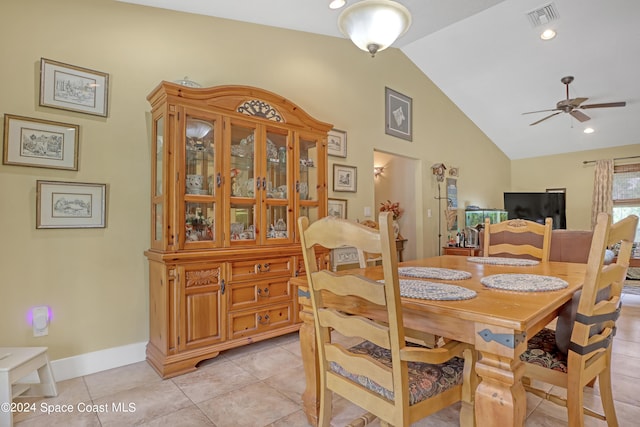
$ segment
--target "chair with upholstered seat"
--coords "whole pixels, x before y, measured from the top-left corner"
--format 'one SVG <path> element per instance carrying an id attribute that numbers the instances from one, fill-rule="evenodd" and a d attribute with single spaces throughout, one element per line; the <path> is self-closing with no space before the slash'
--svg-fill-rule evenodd
<path id="1" fill-rule="evenodd" d="M 632 215 L 612 225 L 610 215 L 602 213 L 597 216 L 583 287 L 576 299 L 577 307 L 572 314 L 573 319 L 558 318 L 556 331 L 545 329 L 529 340 L 528 348 L 520 357 L 525 363 L 525 389 L 541 397 L 568 408 L 568 425 L 573 426 L 584 426 L 583 413 L 607 421 L 609 426 L 617 426 L 611 383 L 611 363 L 612 341 L 615 334 L 615 322 L 619 315 L 621 303 L 620 297 L 630 258 L 638 220 L 638 216 Z M 599 382 L 600 394 L 604 416 L 584 407 L 584 388 L 597 377 Z M 534 386 L 531 380 L 537 380 L 566 389 L 566 397 L 551 394 Z M 620 249 L 616 263 L 604 264 L 606 248 L 620 242 Z M 561 350 L 563 346 L 559 339 L 560 330 L 563 321 L 570 323 L 567 355 Z"/>
<path id="2" fill-rule="evenodd" d="M 315 320 L 316 345 L 319 363 L 320 401 L 319 426 L 330 426 L 332 394 L 336 393 L 379 418 L 382 425 L 406 426 L 459 401 L 463 402 L 460 414 L 460 425 L 473 425 L 473 393 L 478 382 L 474 369 L 475 353 L 469 345 L 453 341 L 433 349 L 406 344 L 401 305 L 397 258 L 391 221 L 388 213 L 381 213 L 379 231 L 349 221 L 328 216 L 311 224 L 306 216 L 298 219 L 300 237 Z M 359 274 L 359 270 L 345 270 L 339 274 L 326 270 L 317 270 L 315 251 L 318 245 L 329 249 L 343 246 L 353 246 L 366 252 L 381 254 L 384 280 L 376 281 Z M 359 343 L 349 349 L 332 339 L 332 331 L 353 339 L 357 339 Z M 371 311 L 373 317 L 366 317 L 357 309 L 364 304 L 378 308 Z"/>
<path id="3" fill-rule="evenodd" d="M 486 218 L 483 236 L 483 254 L 485 257 L 494 256 L 512 256 L 532 258 L 545 262 L 549 261 L 552 226 L 553 222 L 552 218 L 546 218 L 544 225 L 532 221 L 519 219 L 513 219 L 494 224 L 491 224 L 489 218 Z"/>

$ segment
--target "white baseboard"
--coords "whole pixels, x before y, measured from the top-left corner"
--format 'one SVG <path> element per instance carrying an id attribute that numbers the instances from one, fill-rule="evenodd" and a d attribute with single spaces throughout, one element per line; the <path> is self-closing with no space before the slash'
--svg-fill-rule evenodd
<path id="1" fill-rule="evenodd" d="M 52 361 L 50 361 L 55 381 L 62 381 L 134 363 L 144 361 L 146 357 L 145 351 L 147 342 L 141 342 L 123 346 L 106 349 Z M 21 382 L 38 383 L 37 371 L 33 373 L 21 380 Z"/>

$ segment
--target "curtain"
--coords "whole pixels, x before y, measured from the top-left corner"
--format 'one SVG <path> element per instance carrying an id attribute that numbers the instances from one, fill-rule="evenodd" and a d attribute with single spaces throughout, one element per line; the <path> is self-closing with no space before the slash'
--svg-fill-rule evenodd
<path id="1" fill-rule="evenodd" d="M 614 162 L 611 158 L 606 160 L 597 160 L 595 166 L 594 185 L 591 220 L 592 228 L 594 227 L 598 213 L 603 212 L 612 214 L 613 210 L 612 191 L 613 187 Z"/>

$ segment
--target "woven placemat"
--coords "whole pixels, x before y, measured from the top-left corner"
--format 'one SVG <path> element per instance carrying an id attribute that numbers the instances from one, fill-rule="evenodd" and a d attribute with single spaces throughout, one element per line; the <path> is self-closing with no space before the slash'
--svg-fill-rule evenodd
<path id="1" fill-rule="evenodd" d="M 438 283 L 420 280 L 400 279 L 400 294 L 404 297 L 429 300 L 465 300 L 477 297 L 477 292 L 460 286 L 442 283 Z M 382 279 L 378 282 L 384 282 Z"/>
<path id="2" fill-rule="evenodd" d="M 522 292 L 533 292 L 552 291 L 562 289 L 568 287 L 568 282 L 556 277 L 530 274 L 498 274 L 485 277 L 480 280 L 482 284 L 490 288 Z"/>
<path id="3" fill-rule="evenodd" d="M 535 260 L 525 259 L 512 258 L 500 257 L 468 257 L 467 260 L 471 262 L 479 263 L 484 264 L 503 265 L 514 266 L 531 266 L 538 265 L 539 261 Z"/>
<path id="4" fill-rule="evenodd" d="M 437 279 L 446 280 L 462 280 L 471 278 L 472 274 L 469 272 L 451 269 L 430 267 L 399 267 L 398 270 L 400 276 Z"/>

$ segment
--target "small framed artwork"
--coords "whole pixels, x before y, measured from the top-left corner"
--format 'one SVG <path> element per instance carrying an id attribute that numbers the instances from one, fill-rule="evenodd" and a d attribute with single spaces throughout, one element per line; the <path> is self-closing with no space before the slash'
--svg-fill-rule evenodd
<path id="1" fill-rule="evenodd" d="M 79 125 L 63 123 L 5 114 L 4 121 L 4 143 L 3 164 L 12 165 L 71 170 L 78 171 L 78 155 Z"/>
<path id="2" fill-rule="evenodd" d="M 336 217 L 343 219 L 347 219 L 347 199 L 336 199 L 328 198 L 328 215 Z"/>
<path id="3" fill-rule="evenodd" d="M 340 192 L 357 192 L 357 168 L 353 166 L 334 164 L 333 167 L 333 191 Z"/>
<path id="4" fill-rule="evenodd" d="M 108 94 L 109 74 L 102 72 L 79 67 L 47 59 L 41 57 L 40 82 L 40 105 L 55 108 L 106 117 L 108 112 Z"/>
<path id="5" fill-rule="evenodd" d="M 412 141 L 412 98 L 386 87 L 385 90 L 385 133 L 391 135 L 410 141 Z"/>
<path id="6" fill-rule="evenodd" d="M 332 129 L 332 130 L 328 132 L 328 154 L 333 156 L 347 158 L 347 133 L 348 132 L 336 129 Z"/>
<path id="7" fill-rule="evenodd" d="M 36 229 L 53 228 L 106 228 L 105 218 L 106 206 L 106 184 L 81 183 L 37 180 L 36 198 Z"/>

